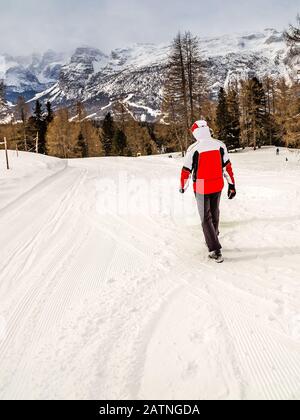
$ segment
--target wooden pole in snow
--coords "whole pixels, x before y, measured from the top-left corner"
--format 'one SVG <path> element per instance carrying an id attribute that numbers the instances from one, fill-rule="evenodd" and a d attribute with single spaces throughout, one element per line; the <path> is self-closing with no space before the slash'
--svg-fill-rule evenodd
<path id="1" fill-rule="evenodd" d="M 39 150 L 39 134 L 37 131 L 36 140 L 36 147 L 35 150 L 37 154 Z"/>
<path id="2" fill-rule="evenodd" d="M 4 137 L 5 152 L 6 156 L 6 160 L 7 170 L 8 170 L 10 169 L 9 164 L 8 156 L 7 141 L 6 137 Z"/>
<path id="3" fill-rule="evenodd" d="M 24 146 L 26 153 L 27 151 L 27 142 L 26 133 L 24 136 Z"/>
<path id="4" fill-rule="evenodd" d="M 18 145 L 16 143 L 16 152 L 17 158 L 19 156 L 18 149 Z"/>

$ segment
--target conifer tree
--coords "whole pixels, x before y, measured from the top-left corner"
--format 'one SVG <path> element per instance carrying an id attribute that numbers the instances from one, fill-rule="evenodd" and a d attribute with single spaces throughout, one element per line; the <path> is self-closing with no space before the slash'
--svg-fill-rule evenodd
<path id="1" fill-rule="evenodd" d="M 79 135 L 78 136 L 78 145 L 80 153 L 82 158 L 86 158 L 90 155 L 89 154 L 87 143 L 84 137 L 82 132 L 80 131 Z"/>
<path id="2" fill-rule="evenodd" d="M 78 144 L 78 149 L 80 154 L 82 158 L 85 158 L 89 156 L 88 138 L 87 140 L 88 135 L 86 127 L 86 114 L 84 106 L 79 100 L 76 105 L 76 112 L 77 112 L 75 120 L 78 125 L 79 129 Z"/>
<path id="3" fill-rule="evenodd" d="M 269 125 L 267 110 L 267 105 L 266 96 L 263 87 L 263 85 L 255 76 L 250 82 L 250 86 L 251 92 L 250 91 L 251 98 L 251 102 L 250 115 L 252 124 L 253 140 L 253 144 L 254 148 L 259 147 L 265 142 L 266 138 L 268 123 Z"/>
<path id="4" fill-rule="evenodd" d="M 249 103 L 250 103 L 249 98 L 249 80 L 241 80 L 240 83 L 240 90 L 239 94 L 240 100 L 240 116 L 241 138 L 241 143 L 242 147 L 249 147 L 251 139 L 250 138 L 251 134 L 250 132 L 251 128 L 250 124 L 249 109 L 250 108 Z"/>
<path id="5" fill-rule="evenodd" d="M 173 42 L 168 64 L 168 69 L 164 86 L 163 101 L 162 109 L 164 121 L 169 125 L 173 135 L 177 142 L 182 152 L 186 150 L 192 138 L 190 132 L 191 125 L 196 119 L 200 119 L 201 102 L 206 88 L 204 81 L 204 71 L 200 56 L 198 39 L 188 32 L 183 35 L 179 33 L 176 37 Z"/>
<path id="6" fill-rule="evenodd" d="M 231 139 L 229 129 L 229 114 L 227 102 L 227 96 L 224 88 L 220 88 L 218 99 L 218 104 L 216 112 L 217 137 L 221 140 L 227 145 L 230 143 Z"/>
<path id="7" fill-rule="evenodd" d="M 127 148 L 127 139 L 125 134 L 121 129 L 117 128 L 114 135 L 113 140 L 113 145 L 112 150 L 114 155 L 119 156 L 124 156 L 126 148 Z"/>
<path id="8" fill-rule="evenodd" d="M 255 149 L 268 142 L 268 128 L 270 123 L 267 108 L 267 100 L 263 85 L 261 81 L 260 82 L 256 76 L 252 78 L 241 82 L 241 124 L 243 143 L 244 145 L 251 146 Z"/>
<path id="9" fill-rule="evenodd" d="M 39 100 L 37 100 L 35 106 L 34 115 L 33 120 L 38 134 L 39 146 L 39 153 L 42 154 L 46 154 L 46 134 L 47 128 L 45 119 L 44 119 L 42 106 Z"/>
<path id="10" fill-rule="evenodd" d="M 43 121 L 43 114 L 42 105 L 40 101 L 38 99 L 35 104 L 34 114 L 36 121 Z"/>
<path id="11" fill-rule="evenodd" d="M 279 128 L 276 121 L 275 115 L 277 102 L 276 87 L 276 80 L 269 76 L 265 76 L 262 81 L 266 97 L 266 112 L 267 116 L 266 133 L 266 142 L 270 145 L 278 145 L 278 132 Z"/>
<path id="12" fill-rule="evenodd" d="M 5 89 L 5 85 L 3 80 L 0 80 L 0 104 L 5 102 L 5 98 L 6 94 Z"/>
<path id="13" fill-rule="evenodd" d="M 108 113 L 105 118 L 102 125 L 102 142 L 105 155 L 106 156 L 110 156 L 112 153 L 113 140 L 115 133 L 115 127 L 113 118 L 111 114 L 112 113 Z"/>
<path id="14" fill-rule="evenodd" d="M 46 109 L 47 113 L 46 118 L 46 123 L 49 124 L 53 121 L 54 115 L 52 108 L 51 102 L 49 100 L 46 104 Z"/>
<path id="15" fill-rule="evenodd" d="M 235 149 L 240 147 L 240 131 L 241 133 L 240 124 L 240 118 L 239 95 L 238 86 L 236 82 L 235 84 L 230 85 L 228 89 L 227 96 L 228 120 L 228 145 L 230 149 Z"/>

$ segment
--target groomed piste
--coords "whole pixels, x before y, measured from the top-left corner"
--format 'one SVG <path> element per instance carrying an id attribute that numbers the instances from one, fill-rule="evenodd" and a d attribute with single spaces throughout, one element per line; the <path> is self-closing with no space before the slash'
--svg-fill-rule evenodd
<path id="1" fill-rule="evenodd" d="M 238 194 L 234 203 L 223 197 L 221 234 L 225 263 L 221 267 L 209 262 L 192 191 L 183 197 L 178 194 L 179 176 L 183 161 L 179 155 L 133 158 L 106 158 L 64 161 L 32 154 L 9 152 L 12 171 L 5 171 L 4 151 L 0 153 L 0 399 L 25 399 L 292 399 L 300 399 L 300 292 L 299 283 L 300 261 L 300 165 L 298 153 L 282 149 L 279 157 L 274 147 L 255 151 L 249 150 L 230 155 L 235 171 Z M 139 213 L 115 206 L 120 196 L 133 209 L 140 208 Z M 143 205 L 148 201 L 155 204 L 156 212 Z M 165 181 L 165 190 L 159 187 Z"/>

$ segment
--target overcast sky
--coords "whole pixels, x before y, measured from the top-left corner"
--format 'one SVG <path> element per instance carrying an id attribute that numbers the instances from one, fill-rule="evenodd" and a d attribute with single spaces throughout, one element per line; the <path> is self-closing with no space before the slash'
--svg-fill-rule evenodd
<path id="1" fill-rule="evenodd" d="M 48 49 L 53 49 L 61 51 L 69 51 L 81 45 L 89 45 L 97 47 L 107 52 L 114 48 L 137 42 L 169 42 L 179 30 L 190 30 L 197 35 L 205 36 L 252 30 L 259 30 L 269 27 L 284 28 L 295 21 L 295 17 L 300 10 L 300 0 L 163 0 L 0 0 L 0 52 L 18 54 L 44 51 Z"/>

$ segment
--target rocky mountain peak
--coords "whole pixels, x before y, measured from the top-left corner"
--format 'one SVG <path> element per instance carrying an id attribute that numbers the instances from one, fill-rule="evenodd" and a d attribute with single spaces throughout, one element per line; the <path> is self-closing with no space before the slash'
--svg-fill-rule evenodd
<path id="1" fill-rule="evenodd" d="M 121 98 L 130 112 L 138 119 L 151 121 L 157 117 L 161 108 L 162 92 L 170 46 L 166 44 L 159 45 L 151 44 L 135 44 L 130 46 L 116 49 L 107 55 L 97 48 L 86 46 L 80 46 L 71 54 L 64 54 L 49 50 L 44 55 L 18 58 L 7 56 L 7 69 L 6 74 L 8 99 L 13 102 L 21 94 L 33 102 L 37 98 L 45 101 L 50 100 L 54 108 L 62 106 L 72 107 L 78 101 L 83 101 L 88 114 L 101 118 L 111 109 L 114 102 Z M 267 28 L 263 31 L 199 38 L 199 48 L 202 59 L 207 71 L 207 79 L 211 93 L 215 97 L 220 86 L 227 85 L 230 81 L 255 75 L 260 78 L 266 75 L 277 77 L 296 77 L 300 57 L 285 44 L 283 33 L 273 28 Z"/>

